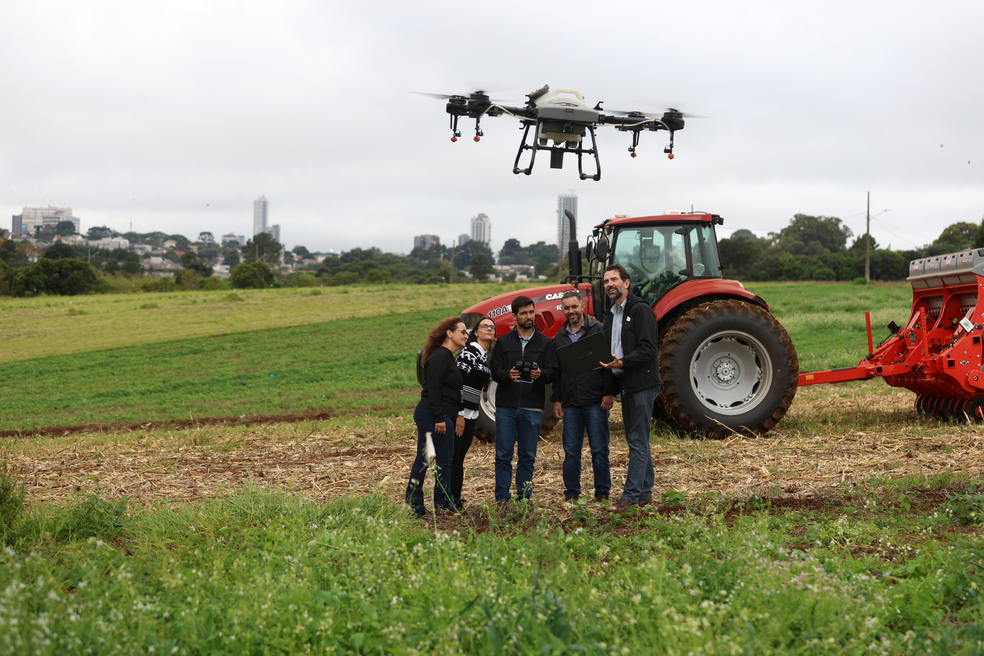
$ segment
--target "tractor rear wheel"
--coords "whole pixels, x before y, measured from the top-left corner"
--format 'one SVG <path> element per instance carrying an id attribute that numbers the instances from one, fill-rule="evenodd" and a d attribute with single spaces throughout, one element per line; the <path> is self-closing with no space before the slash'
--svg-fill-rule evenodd
<path id="1" fill-rule="evenodd" d="M 735 433 L 760 434 L 772 429 L 784 416 L 794 398 L 798 383 L 798 356 L 786 331 L 768 311 L 756 305 L 738 300 L 715 300 L 693 307 L 671 323 L 660 341 L 660 373 L 663 383 L 661 394 L 663 405 L 673 422 L 682 429 L 717 438 Z"/>

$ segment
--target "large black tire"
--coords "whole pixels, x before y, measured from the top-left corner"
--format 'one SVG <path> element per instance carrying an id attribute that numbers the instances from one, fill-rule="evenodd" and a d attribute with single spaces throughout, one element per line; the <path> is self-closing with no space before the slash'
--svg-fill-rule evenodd
<path id="1" fill-rule="evenodd" d="M 671 323 L 660 341 L 660 373 L 663 383 L 661 394 L 663 405 L 673 422 L 686 432 L 697 432 L 709 437 L 720 438 L 736 433 L 757 435 L 769 431 L 782 419 L 793 401 L 798 386 L 798 357 L 787 332 L 769 312 L 759 306 L 739 300 L 719 300 L 702 303 L 690 309 Z"/>
<path id="2" fill-rule="evenodd" d="M 479 416 L 476 422 L 475 435 L 479 440 L 490 443 L 495 441 L 495 391 L 497 384 L 490 380 L 482 392 L 479 405 Z M 550 400 L 552 385 L 547 385 L 545 389 L 545 405 L 541 415 L 541 422 L 540 435 L 544 436 L 550 433 L 559 421 L 553 415 L 553 404 Z"/>

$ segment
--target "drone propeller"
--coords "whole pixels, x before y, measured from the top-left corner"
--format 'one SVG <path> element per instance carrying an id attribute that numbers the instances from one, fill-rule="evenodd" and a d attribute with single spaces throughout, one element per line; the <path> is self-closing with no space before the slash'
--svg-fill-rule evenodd
<path id="1" fill-rule="evenodd" d="M 496 103 L 509 102 L 503 99 L 493 99 L 488 97 L 488 92 L 480 89 L 469 94 L 449 94 L 411 91 L 413 94 L 422 95 L 441 100 L 449 100 L 455 98 L 459 98 L 475 100 L 479 100 Z"/>
<path id="2" fill-rule="evenodd" d="M 708 118 L 707 116 L 701 115 L 697 115 L 680 111 L 669 106 L 663 113 L 645 112 L 637 110 L 632 111 L 612 110 L 603 110 L 607 113 L 626 116 L 635 116 L 647 118 L 660 118 L 667 114 L 670 114 L 680 118 Z"/>

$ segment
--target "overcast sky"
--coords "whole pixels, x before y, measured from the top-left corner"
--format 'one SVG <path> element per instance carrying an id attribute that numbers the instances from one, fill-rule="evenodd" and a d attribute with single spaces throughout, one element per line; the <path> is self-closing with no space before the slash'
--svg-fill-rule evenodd
<path id="1" fill-rule="evenodd" d="M 633 2 L 337 2 L 52 2 L 32 0 L 0 7 L 0 227 L 25 206 L 71 206 L 85 230 L 94 225 L 197 236 L 199 232 L 251 234 L 252 201 L 264 193 L 287 248 L 303 243 L 311 251 L 376 246 L 391 252 L 409 252 L 414 234 L 437 233 L 445 243 L 469 230 L 469 219 L 482 211 L 492 220 L 493 249 L 512 236 L 524 243 L 555 240 L 557 195 L 573 190 L 579 195 L 579 238 L 600 220 L 617 214 L 642 215 L 692 207 L 725 216 L 724 235 L 744 227 L 761 236 L 783 228 L 796 213 L 841 217 L 855 234 L 863 233 L 866 193 L 870 190 L 872 215 L 872 234 L 881 246 L 903 249 L 929 243 L 951 222 L 981 222 L 984 212 L 984 2 Z M 698 115 L 677 135 L 674 161 L 663 154 L 667 133 L 644 133 L 637 159 L 628 157 L 629 135 L 600 127 L 602 181 L 579 181 L 573 158 L 558 172 L 542 156 L 531 177 L 511 173 L 521 133 L 515 118 L 485 119 L 483 141 L 473 143 L 470 124 L 462 123 L 463 138 L 452 145 L 443 102 L 407 92 L 465 93 L 480 87 L 516 104 L 542 84 L 579 89 L 590 105 L 602 100 L 609 109 L 660 111 L 669 105 Z"/>

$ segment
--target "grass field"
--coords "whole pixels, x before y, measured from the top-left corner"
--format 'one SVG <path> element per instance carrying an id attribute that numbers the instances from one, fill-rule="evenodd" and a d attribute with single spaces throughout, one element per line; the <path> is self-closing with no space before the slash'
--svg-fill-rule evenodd
<path id="1" fill-rule="evenodd" d="M 466 459 L 466 509 L 461 515 L 415 520 L 400 504 L 416 441 L 408 411 L 415 392 L 410 362 L 429 322 L 468 305 L 442 287 L 416 296 L 397 287 L 352 291 L 351 312 L 277 325 L 251 325 L 255 312 L 242 312 L 238 329 L 167 336 L 167 324 L 145 322 L 141 338 L 126 342 L 126 329 L 75 342 L 76 352 L 20 350 L 23 357 L 4 359 L 0 422 L 50 424 L 111 417 L 202 414 L 329 406 L 341 410 L 328 420 L 262 426 L 154 428 L 0 440 L 0 614 L 0 654 L 169 653 L 508 654 L 979 654 L 984 648 L 984 480 L 984 430 L 978 425 L 946 424 L 914 413 L 911 394 L 875 381 L 803 388 L 780 427 L 764 437 L 697 441 L 660 427 L 652 435 L 658 505 L 625 517 L 612 514 L 606 503 L 563 503 L 560 478 L 564 455 L 557 430 L 539 444 L 533 504 L 498 511 L 491 503 L 493 447 L 478 442 Z M 907 319 L 911 292 L 906 286 L 749 285 L 766 299 L 792 336 L 805 370 L 853 364 L 867 351 L 863 311 L 872 309 L 874 325 Z M 136 297 L 191 320 L 223 302 L 219 296 Z M 617 495 L 628 460 L 618 408 L 612 415 L 612 467 Z M 307 297 L 292 291 L 257 293 L 258 300 L 300 317 Z M 92 307 L 72 316 L 63 305 L 54 312 L 52 334 L 71 334 L 61 323 L 112 312 Z M 38 310 L 37 299 L 0 310 L 5 327 Z M 390 314 L 387 294 L 403 297 L 406 304 Z M 82 389 L 86 405 L 72 399 Z"/>
<path id="2" fill-rule="evenodd" d="M 411 361 L 429 327 L 442 317 L 457 313 L 476 301 L 516 286 L 469 285 L 453 287 L 384 286 L 343 289 L 236 291 L 88 297 L 80 299 L 31 299 L 0 302 L 0 326 L 5 338 L 0 370 L 5 395 L 0 407 L 0 430 L 29 430 L 54 426 L 330 411 L 404 412 L 417 395 Z M 876 341 L 888 335 L 883 326 L 893 319 L 903 324 L 912 293 L 903 285 L 854 286 L 844 285 L 762 284 L 750 288 L 766 298 L 797 346 L 802 371 L 854 365 L 867 351 L 863 312 L 871 309 Z"/>

